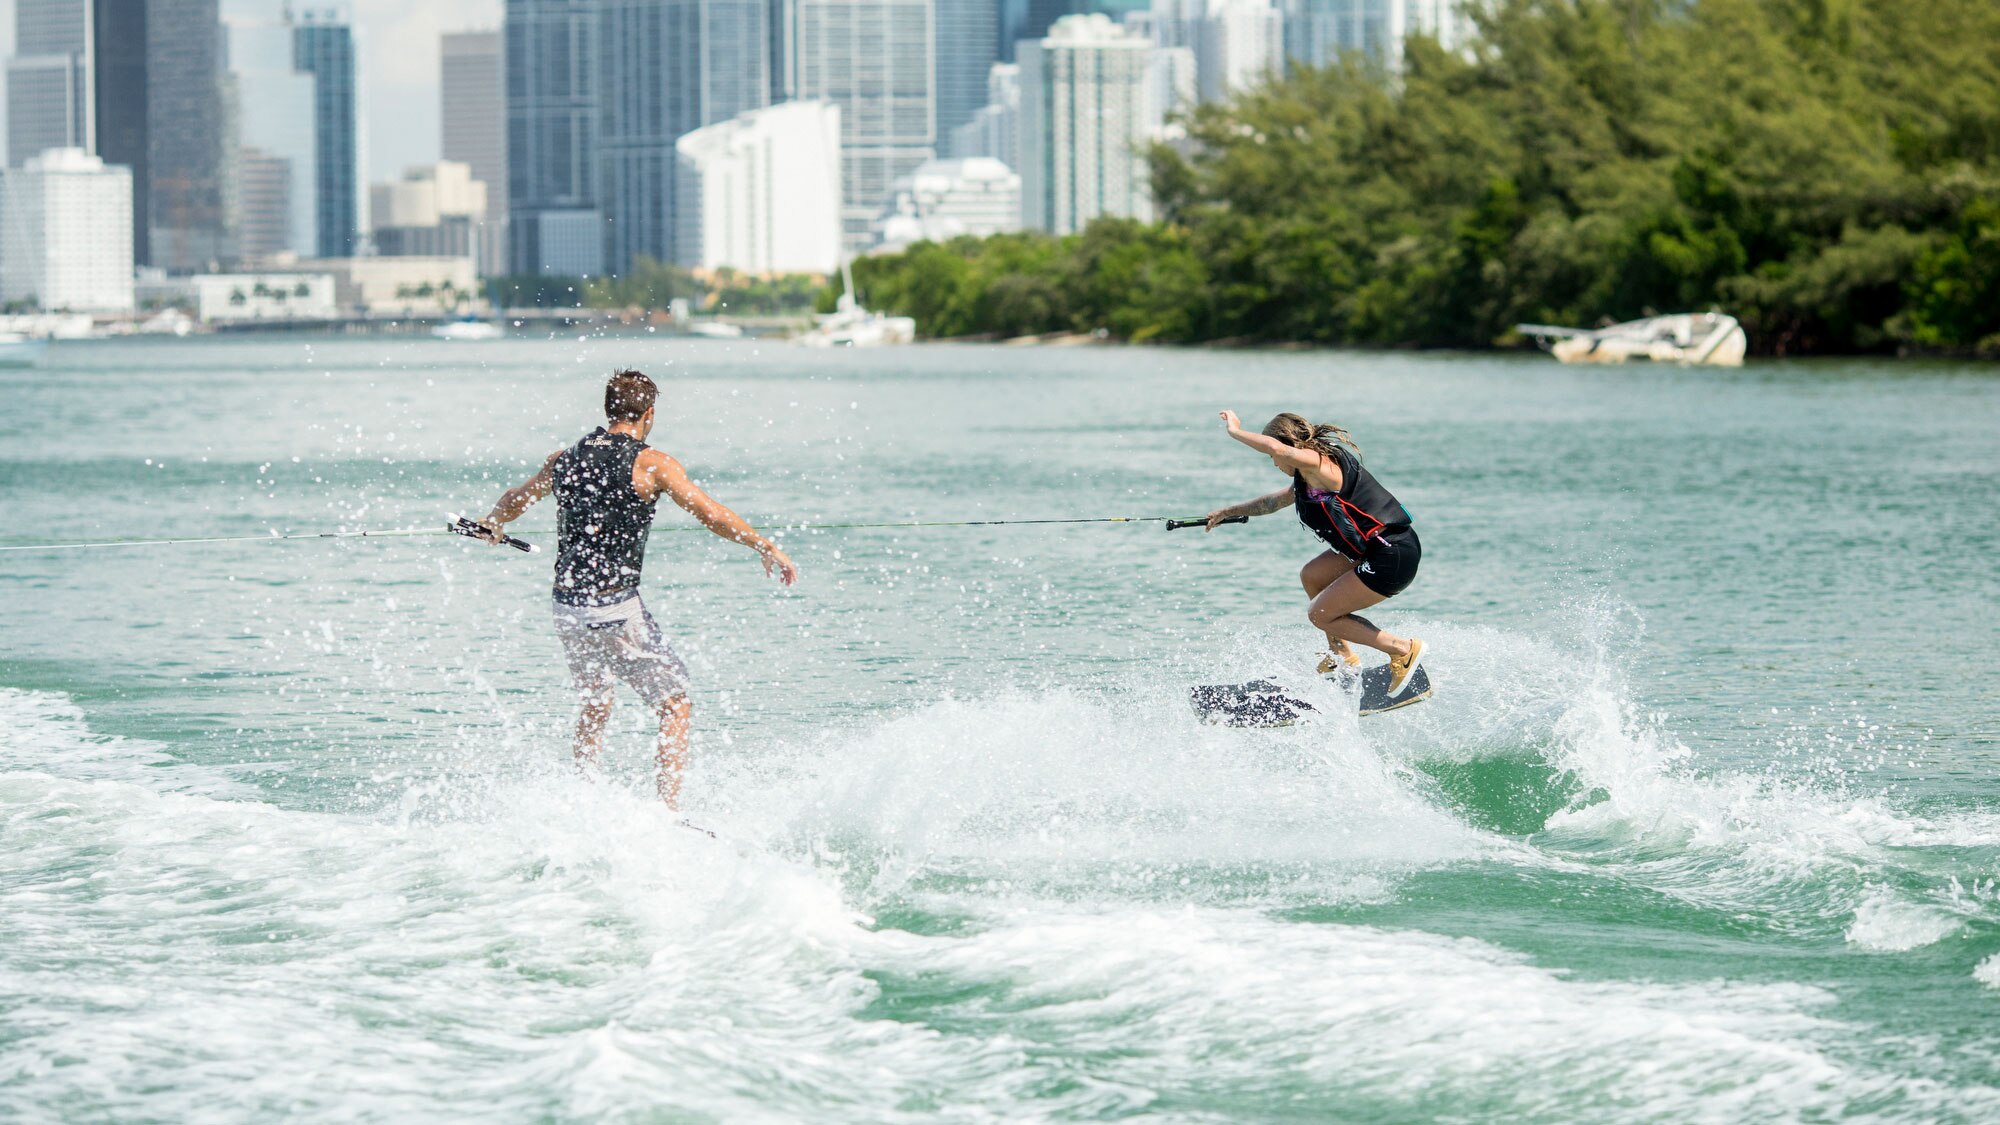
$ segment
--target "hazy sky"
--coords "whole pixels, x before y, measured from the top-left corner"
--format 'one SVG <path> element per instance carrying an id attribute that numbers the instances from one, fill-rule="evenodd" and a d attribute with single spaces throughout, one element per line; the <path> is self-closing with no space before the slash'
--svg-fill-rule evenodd
<path id="1" fill-rule="evenodd" d="M 367 177 L 371 182 L 397 178 L 405 166 L 435 161 L 439 154 L 439 36 L 444 31 L 499 27 L 502 0 L 351 0 L 344 4 L 296 0 L 294 10 L 344 9 L 351 14 L 361 37 L 363 95 L 362 104 L 366 134 Z M 15 26 L 15 0 L 0 0 L 0 57 L 11 56 Z M 222 0 L 228 9 L 280 9 L 284 0 Z"/>

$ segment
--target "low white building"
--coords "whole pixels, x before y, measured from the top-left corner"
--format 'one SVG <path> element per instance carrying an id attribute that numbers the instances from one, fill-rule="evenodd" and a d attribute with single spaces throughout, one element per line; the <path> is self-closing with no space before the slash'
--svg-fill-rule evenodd
<path id="1" fill-rule="evenodd" d="M 831 101 L 794 101 L 752 111 L 685 134 L 676 141 L 675 246 L 680 265 L 695 269 L 727 268 L 750 273 L 829 273 L 839 267 L 842 237 L 841 109 Z"/>
<path id="2" fill-rule="evenodd" d="M 0 176 L 0 301 L 34 301 L 41 309 L 83 312 L 127 312 L 134 308 L 131 170 L 110 165 L 78 148 L 51 149 Z"/>
<path id="3" fill-rule="evenodd" d="M 895 251 L 920 241 L 942 241 L 962 235 L 984 236 L 1021 229 L 1021 177 L 999 160 L 981 157 L 926 163 L 897 182 L 894 194 L 875 224 L 877 251 Z"/>
<path id="4" fill-rule="evenodd" d="M 381 256 L 375 257 L 301 260 L 294 265 L 267 271 L 270 276 L 296 277 L 323 274 L 332 277 L 336 309 L 340 314 L 363 313 L 373 316 L 405 316 L 428 317 L 453 313 L 479 301 L 481 297 L 474 260 L 466 256 Z"/>
<path id="5" fill-rule="evenodd" d="M 194 289 L 198 320 L 204 323 L 255 321 L 326 320 L 339 316 L 334 278 L 328 274 L 265 274 L 218 274 L 196 275 L 186 280 Z"/>

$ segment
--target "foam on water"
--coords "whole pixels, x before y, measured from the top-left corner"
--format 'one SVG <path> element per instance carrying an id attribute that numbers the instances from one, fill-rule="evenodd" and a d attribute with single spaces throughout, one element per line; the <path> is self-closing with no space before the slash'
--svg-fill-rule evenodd
<path id="1" fill-rule="evenodd" d="M 1940 1119 L 2000 1112 L 1987 1088 L 1953 1089 L 1855 1063 L 1831 993 L 1805 985 L 1582 980 L 1489 943 L 1390 926 L 1298 921 L 1299 910 L 1390 901 L 1419 873 L 1452 868 L 1553 869 L 1639 885 L 1707 909 L 1756 912 L 1775 929 L 1825 927 L 1859 950 L 1905 954 L 1990 919 L 1991 903 L 1905 855 L 1934 842 L 1992 840 L 1977 818 L 1937 825 L 1887 804 L 1771 777 L 1708 769 L 1658 724 L 1637 719 L 1608 660 L 1566 679 L 1548 642 L 1430 626 L 1435 701 L 1361 724 L 1336 688 L 1306 679 L 1324 720 L 1276 732 L 1208 728 L 1193 719 L 1179 675 L 1095 691 L 1025 688 L 947 700 L 805 740 L 714 749 L 689 779 L 690 812 L 722 840 L 681 829 L 636 787 L 546 769 L 432 778 L 370 813 L 289 810 L 142 741 L 96 737 L 69 701 L 42 693 L 0 692 L 0 955 L 0 1045 L 8 1064 L 0 1113 L 221 1119 L 300 1114 L 446 1117 L 471 1104 L 499 1117 L 604 1118 L 657 1110 L 726 1119 L 898 1120 L 1144 1114 L 1203 1121 L 1347 1105 L 1355 1117 L 1763 1119 L 1831 1117 L 1870 1104 Z M 1438 798 L 1425 763 L 1529 756 L 1568 778 L 1566 803 L 1526 840 L 1477 826 Z M 1225 654 L 1198 679 L 1264 674 L 1260 651 Z M 2000 988 L 1990 958 L 1973 975 Z"/>

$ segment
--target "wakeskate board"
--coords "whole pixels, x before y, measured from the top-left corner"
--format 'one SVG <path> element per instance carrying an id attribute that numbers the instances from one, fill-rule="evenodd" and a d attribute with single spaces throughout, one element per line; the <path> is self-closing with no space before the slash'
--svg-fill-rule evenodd
<path id="1" fill-rule="evenodd" d="M 1198 716 L 1207 723 L 1242 727 L 1278 727 L 1306 720 L 1319 712 L 1312 704 L 1288 694 L 1285 688 L 1271 680 L 1256 680 L 1240 684 L 1195 686 L 1191 692 L 1191 701 Z M 1432 689 L 1426 669 L 1420 664 L 1396 695 L 1389 695 L 1390 667 L 1385 663 L 1367 669 L 1360 674 L 1359 714 L 1364 717 L 1404 707 L 1430 697 Z M 1342 676 L 1337 671 L 1327 678 Z"/>

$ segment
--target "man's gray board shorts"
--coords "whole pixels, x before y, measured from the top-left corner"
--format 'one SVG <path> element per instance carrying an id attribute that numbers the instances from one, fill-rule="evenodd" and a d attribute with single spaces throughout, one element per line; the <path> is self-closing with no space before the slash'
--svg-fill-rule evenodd
<path id="1" fill-rule="evenodd" d="M 655 709 L 686 694 L 690 682 L 687 667 L 666 642 L 660 628 L 635 591 L 631 597 L 607 606 L 553 605 L 554 622 L 579 697 L 587 702 L 606 698 L 612 692 L 614 679 L 624 681 L 650 706 Z"/>

